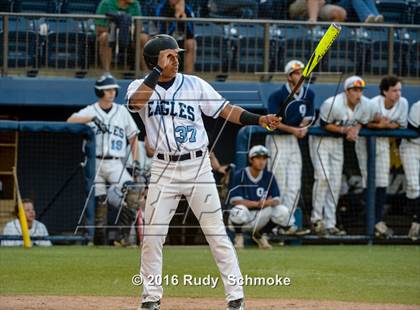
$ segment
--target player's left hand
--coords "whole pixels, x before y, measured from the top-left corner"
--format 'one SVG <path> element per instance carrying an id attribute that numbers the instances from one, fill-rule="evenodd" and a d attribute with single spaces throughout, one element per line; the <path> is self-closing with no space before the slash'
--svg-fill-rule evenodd
<path id="1" fill-rule="evenodd" d="M 274 114 L 268 114 L 270 115 L 261 116 L 259 119 L 259 125 L 269 130 L 271 130 L 278 129 L 280 125 L 281 121 L 282 118 L 277 116 Z"/>

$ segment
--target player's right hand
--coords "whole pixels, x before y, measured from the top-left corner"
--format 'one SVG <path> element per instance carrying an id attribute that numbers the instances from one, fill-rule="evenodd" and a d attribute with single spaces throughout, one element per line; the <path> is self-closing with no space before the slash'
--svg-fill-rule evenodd
<path id="1" fill-rule="evenodd" d="M 158 66 L 164 69 L 168 66 L 170 65 L 173 60 L 173 58 L 177 59 L 178 55 L 177 51 L 173 49 L 166 49 L 161 51 L 160 51 L 158 59 Z"/>
<path id="2" fill-rule="evenodd" d="M 92 123 L 93 121 L 94 123 L 102 133 L 106 133 L 108 130 L 105 124 L 106 123 L 104 123 L 96 116 L 95 115 L 92 119 Z"/>

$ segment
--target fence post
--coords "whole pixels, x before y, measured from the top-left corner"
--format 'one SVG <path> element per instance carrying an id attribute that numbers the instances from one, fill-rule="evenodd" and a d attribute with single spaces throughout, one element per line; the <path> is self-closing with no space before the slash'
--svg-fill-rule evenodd
<path id="1" fill-rule="evenodd" d="M 369 244 L 371 244 L 373 240 L 374 236 L 375 214 L 375 204 L 376 182 L 376 136 L 367 136 L 367 168 L 368 172 L 367 177 L 366 201 L 367 215 L 366 222 L 367 220 L 367 234 L 369 237 Z"/>
<path id="2" fill-rule="evenodd" d="M 135 51 L 135 74 L 137 79 L 140 75 L 140 66 L 141 48 L 140 36 L 142 28 L 142 24 L 141 20 L 137 19 L 135 21 L 135 44 L 136 42 Z"/>
<path id="3" fill-rule="evenodd" d="M 270 27 L 269 23 L 265 23 L 264 26 L 264 68 L 264 72 L 268 72 L 269 70 L 269 61 L 270 43 Z"/>
<path id="4" fill-rule="evenodd" d="M 2 76 L 7 76 L 8 72 L 8 45 L 9 25 L 9 16 L 6 15 L 4 16 L 3 17 L 3 58 Z"/>
<path id="5" fill-rule="evenodd" d="M 388 75 L 392 75 L 393 74 L 393 70 L 394 52 L 394 31 L 395 33 L 394 27 L 391 26 L 389 29 L 388 34 L 388 63 L 387 61 L 388 67 Z"/>

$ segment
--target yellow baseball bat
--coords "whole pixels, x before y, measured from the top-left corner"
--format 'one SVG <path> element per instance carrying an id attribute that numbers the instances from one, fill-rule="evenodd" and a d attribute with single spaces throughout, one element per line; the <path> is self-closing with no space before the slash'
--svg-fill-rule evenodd
<path id="1" fill-rule="evenodd" d="M 298 82 L 288 96 L 280 106 L 279 112 L 275 116 L 281 116 L 288 104 L 293 98 L 297 91 L 300 87 L 306 78 L 309 77 L 312 72 L 326 53 L 327 53 L 333 43 L 338 36 L 341 31 L 341 26 L 337 24 L 333 23 L 327 30 L 321 39 L 302 72 L 302 76 Z M 266 129 L 272 130 L 267 125 Z"/>
<path id="2" fill-rule="evenodd" d="M 18 215 L 21 227 L 22 235 L 23 242 L 24 248 L 30 248 L 32 245 L 28 228 L 26 216 L 25 214 L 21 196 L 20 193 L 17 175 L 16 168 L 17 167 L 13 167 L 13 174 L 16 188 L 18 204 Z"/>

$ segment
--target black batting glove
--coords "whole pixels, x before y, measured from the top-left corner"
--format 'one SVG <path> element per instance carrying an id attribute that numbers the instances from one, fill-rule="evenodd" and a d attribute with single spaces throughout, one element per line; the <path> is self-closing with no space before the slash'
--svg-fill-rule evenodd
<path id="1" fill-rule="evenodd" d="M 96 116 L 92 118 L 92 122 L 94 122 L 94 123 L 102 133 L 106 133 L 108 131 L 106 126 L 105 123 L 104 123 Z"/>

